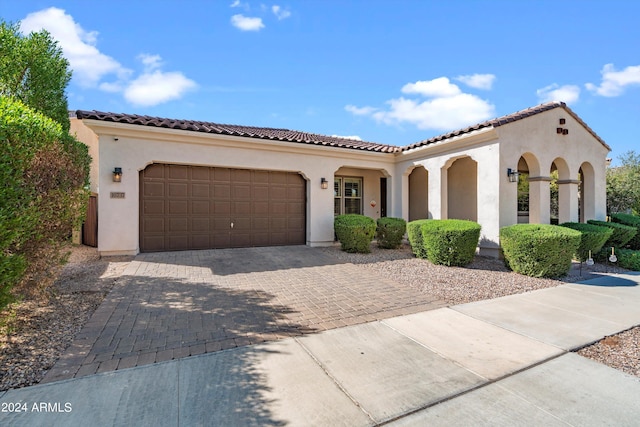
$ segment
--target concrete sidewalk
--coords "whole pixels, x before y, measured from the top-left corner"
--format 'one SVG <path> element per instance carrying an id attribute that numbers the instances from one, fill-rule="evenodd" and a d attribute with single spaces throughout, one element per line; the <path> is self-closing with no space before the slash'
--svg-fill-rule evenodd
<path id="1" fill-rule="evenodd" d="M 580 284 L 572 284 L 496 299 L 429 311 L 297 337 L 171 361 L 8 391 L 0 397 L 0 425 L 24 426 L 149 425 L 160 426 L 233 425 L 283 426 L 288 425 L 374 425 L 384 423 L 395 425 L 564 425 L 637 425 L 640 418 L 640 380 L 570 352 L 575 349 L 640 324 L 640 274 L 603 276 Z"/>

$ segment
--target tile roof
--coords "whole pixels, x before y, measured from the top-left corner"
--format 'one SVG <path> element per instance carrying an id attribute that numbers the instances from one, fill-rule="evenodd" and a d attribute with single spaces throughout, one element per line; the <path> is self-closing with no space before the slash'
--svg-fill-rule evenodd
<path id="1" fill-rule="evenodd" d="M 462 135 L 485 128 L 491 127 L 495 128 L 516 121 L 550 110 L 557 108 L 562 108 L 576 120 L 592 135 L 601 143 L 610 150 L 610 148 L 584 121 L 563 102 L 555 102 L 545 103 L 510 114 L 489 120 L 463 129 L 450 132 L 434 137 L 403 147 L 402 151 L 413 149 L 436 143 L 453 137 Z"/>
<path id="2" fill-rule="evenodd" d="M 233 125 L 187 120 L 180 120 L 156 117 L 82 110 L 78 110 L 75 115 L 79 119 L 88 119 L 111 122 L 147 126 L 216 134 L 288 142 L 327 146 L 376 152 L 391 153 L 399 152 L 401 147 L 357 140 L 284 129 Z"/>
<path id="3" fill-rule="evenodd" d="M 74 113 L 78 119 L 88 119 L 120 123 L 173 129 L 216 134 L 305 144 L 326 146 L 375 152 L 396 153 L 422 147 L 485 128 L 502 126 L 537 114 L 557 108 L 562 108 L 583 126 L 592 135 L 610 151 L 610 148 L 588 125 L 563 102 L 550 102 L 479 123 L 475 125 L 427 139 L 402 147 L 358 140 L 317 134 L 285 129 L 232 125 L 198 121 L 172 119 L 148 116 L 92 111 L 79 110 Z"/>

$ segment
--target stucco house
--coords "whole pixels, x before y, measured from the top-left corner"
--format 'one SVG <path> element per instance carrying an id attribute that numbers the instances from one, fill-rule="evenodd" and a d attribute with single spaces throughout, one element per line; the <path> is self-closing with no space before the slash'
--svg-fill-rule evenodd
<path id="1" fill-rule="evenodd" d="M 333 219 L 337 213 L 360 213 L 371 217 L 392 216 L 412 220 L 422 218 L 455 218 L 475 220 L 482 225 L 479 253 L 499 257 L 499 228 L 520 222 L 543 223 L 551 222 L 551 176 L 557 173 L 559 222 L 606 218 L 605 177 L 608 145 L 563 102 L 547 103 L 402 147 L 280 129 L 251 127 L 92 111 L 76 111 L 71 131 L 89 146 L 93 161 L 91 176 L 92 191 L 98 194 L 98 251 L 105 255 L 193 249 L 305 244 L 313 247 L 334 244 Z M 528 180 L 527 194 L 522 194 L 518 180 Z"/>

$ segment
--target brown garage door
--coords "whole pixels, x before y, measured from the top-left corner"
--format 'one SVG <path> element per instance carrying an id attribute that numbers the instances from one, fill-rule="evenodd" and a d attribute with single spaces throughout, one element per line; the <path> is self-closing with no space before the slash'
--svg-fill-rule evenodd
<path id="1" fill-rule="evenodd" d="M 140 173 L 140 249 L 144 252 L 237 247 L 288 245 L 305 244 L 306 236 L 306 182 L 299 174 L 290 172 L 269 171 L 159 164 L 152 164 Z"/>

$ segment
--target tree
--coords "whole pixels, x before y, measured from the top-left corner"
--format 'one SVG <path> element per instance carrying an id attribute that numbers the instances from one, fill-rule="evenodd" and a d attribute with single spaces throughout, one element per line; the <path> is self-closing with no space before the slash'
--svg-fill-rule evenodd
<path id="1" fill-rule="evenodd" d="M 618 158 L 621 164 L 620 166 L 608 168 L 606 177 L 607 199 L 607 210 L 609 214 L 614 213 L 633 213 L 640 216 L 640 154 L 635 153 L 635 151 L 628 151 Z"/>
<path id="2" fill-rule="evenodd" d="M 65 90 L 71 75 L 68 64 L 56 42 L 44 31 L 23 36 L 16 25 L 0 22 L 0 311 L 18 296 L 39 294 L 50 283 L 51 271 L 65 258 L 61 247 L 69 238 L 72 228 L 83 220 L 88 196 L 87 184 L 91 159 L 88 154 L 88 147 L 69 135 L 69 122 Z"/>
<path id="3" fill-rule="evenodd" d="M 60 123 L 65 133 L 69 130 L 68 107 L 65 90 L 71 78 L 68 61 L 63 57 L 62 50 L 47 31 L 33 32 L 25 37 L 20 33 L 18 25 L 0 21 L 0 95 L 11 97 Z"/>

